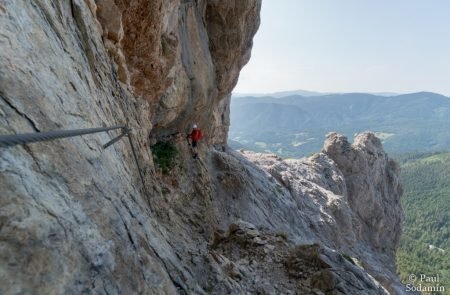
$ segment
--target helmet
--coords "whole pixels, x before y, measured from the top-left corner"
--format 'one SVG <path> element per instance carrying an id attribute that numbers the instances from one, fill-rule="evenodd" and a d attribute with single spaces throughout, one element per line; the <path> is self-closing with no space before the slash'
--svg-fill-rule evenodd
<path id="1" fill-rule="evenodd" d="M 199 128 L 198 127 L 195 123 L 193 126 L 193 129 Z"/>

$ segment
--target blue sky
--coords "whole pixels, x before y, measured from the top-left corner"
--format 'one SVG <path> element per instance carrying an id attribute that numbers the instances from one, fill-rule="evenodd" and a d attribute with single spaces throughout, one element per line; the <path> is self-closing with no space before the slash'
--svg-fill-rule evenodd
<path id="1" fill-rule="evenodd" d="M 404 93 L 420 91 L 431 91 L 450 95 L 450 0 L 263 0 L 261 26 L 255 37 L 251 60 L 243 70 L 234 92 L 245 93 L 262 93 L 300 89 L 328 92 L 391 92 Z"/>

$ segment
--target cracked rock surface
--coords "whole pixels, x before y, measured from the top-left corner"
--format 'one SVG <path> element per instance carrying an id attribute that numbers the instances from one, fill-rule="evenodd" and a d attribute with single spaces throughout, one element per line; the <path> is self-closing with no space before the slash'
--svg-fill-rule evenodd
<path id="1" fill-rule="evenodd" d="M 247 292 L 254 294 L 388 294 L 388 292 L 351 259 L 345 258 L 340 253 L 316 244 L 307 244 L 295 246 L 288 240 L 287 236 L 280 233 L 272 234 L 263 233 L 252 224 L 239 220 L 230 225 L 227 233 L 223 236 L 217 235 L 212 246 L 211 259 L 215 268 L 220 270 L 215 272 L 221 274 L 226 273 L 227 277 L 223 280 L 223 285 L 230 285 L 235 294 L 241 294 Z"/>

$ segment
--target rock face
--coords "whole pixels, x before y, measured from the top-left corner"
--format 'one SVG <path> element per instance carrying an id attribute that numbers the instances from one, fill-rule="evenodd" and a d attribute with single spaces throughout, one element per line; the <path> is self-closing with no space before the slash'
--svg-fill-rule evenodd
<path id="1" fill-rule="evenodd" d="M 47 0 L 25 1 L 3 0 L 0 6 L 0 134 L 6 134 L 125 125 L 131 128 L 143 182 L 127 140 L 122 140 L 105 150 L 101 147 L 119 132 L 102 133 L 0 149 L 0 294 L 71 294 L 88 293 L 111 294 L 241 294 L 247 292 L 275 293 L 304 291 L 315 294 L 356 294 L 365 289 L 369 295 L 399 292 L 392 255 L 398 242 L 401 211 L 398 200 L 402 191 L 398 182 L 398 167 L 385 154 L 376 138 L 369 134 L 358 137 L 352 145 L 336 134 L 329 136 L 322 152 L 311 158 L 299 160 L 283 160 L 275 156 L 229 151 L 225 144 L 229 121 L 229 93 L 236 83 L 240 69 L 249 60 L 253 37 L 259 24 L 260 0 L 237 1 L 201 0 L 197 1 Z M 175 165 L 167 175 L 159 173 L 152 160 L 150 143 L 163 139 L 173 141 L 178 151 Z M 200 145 L 200 161 L 193 161 L 183 135 L 194 121 L 206 131 L 209 144 Z"/>
<path id="2" fill-rule="evenodd" d="M 356 136 L 352 146 L 344 136 L 333 133 L 328 135 L 323 151 L 335 162 L 345 178 L 349 205 L 361 223 L 355 226 L 358 230 L 356 238 L 370 245 L 377 250 L 393 255 L 398 245 L 401 231 L 400 227 L 402 219 L 400 203 L 400 197 L 403 193 L 399 180 L 400 168 L 398 164 L 384 153 L 381 142 L 373 133 L 366 133 Z"/>
<path id="3" fill-rule="evenodd" d="M 286 195 L 285 203 L 296 202 L 299 213 L 284 213 L 284 219 L 290 220 L 287 214 L 296 215 L 301 220 L 289 222 L 291 231 L 298 227 L 297 232 L 293 232 L 303 242 L 317 242 L 357 258 L 365 269 L 387 288 L 391 291 L 401 293 L 401 286 L 395 278 L 395 253 L 401 233 L 402 211 L 400 204 L 400 198 L 403 192 L 399 180 L 400 170 L 398 164 L 388 157 L 382 148 L 380 140 L 371 133 L 365 133 L 356 136 L 352 145 L 344 136 L 333 133 L 328 135 L 322 152 L 306 159 L 296 160 L 283 160 L 277 156 L 244 152 L 247 158 L 268 172 L 290 193 Z M 288 208 L 288 204 L 282 207 Z"/>
<path id="4" fill-rule="evenodd" d="M 224 1 L 214 0 L 189 1 L 101 0 L 94 2 L 90 1 L 91 11 L 99 21 L 105 46 L 117 65 L 118 79 L 132 88 L 135 95 L 141 96 L 151 103 L 151 120 L 154 126 L 152 132 L 154 137 L 175 132 L 185 132 L 192 124 L 193 120 L 202 126 L 210 136 L 211 143 L 225 143 L 229 124 L 229 95 L 236 84 L 240 69 L 249 61 L 252 39 L 259 25 L 259 13 L 261 2 L 256 0 L 248 1 Z"/>

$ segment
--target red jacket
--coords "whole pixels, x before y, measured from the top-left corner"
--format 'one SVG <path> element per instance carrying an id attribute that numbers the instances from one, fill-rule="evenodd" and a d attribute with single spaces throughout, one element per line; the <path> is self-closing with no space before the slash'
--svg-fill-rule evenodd
<path id="1" fill-rule="evenodd" d="M 202 139 L 203 135 L 201 130 L 199 129 L 194 129 L 191 134 L 190 137 L 191 137 L 193 141 L 198 141 Z"/>

